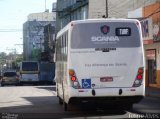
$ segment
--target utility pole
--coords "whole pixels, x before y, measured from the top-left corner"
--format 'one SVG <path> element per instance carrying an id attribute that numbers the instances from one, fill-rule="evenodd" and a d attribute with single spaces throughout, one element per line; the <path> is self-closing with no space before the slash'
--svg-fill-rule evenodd
<path id="1" fill-rule="evenodd" d="M 106 18 L 108 18 L 108 0 L 106 0 Z"/>
<path id="2" fill-rule="evenodd" d="M 46 0 L 45 1 L 45 12 L 46 10 Z"/>

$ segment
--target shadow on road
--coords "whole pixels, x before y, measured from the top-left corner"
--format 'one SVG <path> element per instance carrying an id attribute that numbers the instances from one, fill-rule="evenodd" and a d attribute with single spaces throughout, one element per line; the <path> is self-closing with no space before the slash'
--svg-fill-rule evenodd
<path id="1" fill-rule="evenodd" d="M 37 97 L 22 97 L 31 105 L 26 105 L 22 103 L 20 105 L 9 107 L 0 108 L 0 113 L 5 114 L 18 114 L 18 119 L 51 119 L 58 118 L 56 119 L 64 118 L 62 119 L 69 118 L 80 118 L 84 119 L 89 118 L 96 118 L 100 119 L 101 117 L 108 116 L 113 116 L 124 115 L 126 112 L 122 110 L 120 110 L 113 108 L 111 109 L 107 107 L 103 108 L 96 105 L 76 105 L 72 106 L 71 104 L 71 108 L 70 110 L 66 112 L 63 110 L 63 106 L 58 104 L 58 98 L 55 96 L 41 96 Z M 1 116 L 2 118 L 2 115 Z"/>
<path id="2" fill-rule="evenodd" d="M 83 104 L 79 105 L 80 107 L 80 108 L 84 114 L 93 114 L 98 115 L 96 114 L 106 115 L 107 113 L 107 116 L 112 115 L 122 115 L 126 113 L 125 111 L 121 109 L 116 107 L 117 106 L 112 105 L 108 105 L 104 104 L 101 105 L 93 104 L 81 105 Z"/>
<path id="3" fill-rule="evenodd" d="M 56 87 L 54 86 L 39 86 L 35 88 L 41 89 L 45 89 L 51 91 L 56 91 Z"/>

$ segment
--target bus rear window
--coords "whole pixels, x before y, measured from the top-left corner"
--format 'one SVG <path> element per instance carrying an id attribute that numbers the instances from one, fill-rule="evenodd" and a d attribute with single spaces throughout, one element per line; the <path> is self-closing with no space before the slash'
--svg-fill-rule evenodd
<path id="1" fill-rule="evenodd" d="M 125 48 L 136 47 L 140 47 L 141 39 L 140 33 L 138 28 L 136 24 L 133 22 L 98 22 L 96 23 L 84 23 L 76 24 L 73 28 L 72 32 L 71 33 L 71 48 L 75 49 L 92 48 Z"/>
<path id="2" fill-rule="evenodd" d="M 25 71 L 38 71 L 38 63 L 36 62 L 23 62 L 22 65 L 22 70 Z"/>

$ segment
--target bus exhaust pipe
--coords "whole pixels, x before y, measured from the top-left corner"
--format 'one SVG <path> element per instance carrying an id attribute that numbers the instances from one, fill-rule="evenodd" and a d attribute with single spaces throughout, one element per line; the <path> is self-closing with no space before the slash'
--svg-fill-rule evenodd
<path id="1" fill-rule="evenodd" d="M 96 94 L 95 90 L 93 88 L 92 90 L 92 95 L 95 96 Z"/>
<path id="2" fill-rule="evenodd" d="M 123 92 L 122 89 L 119 89 L 119 95 L 122 95 Z"/>

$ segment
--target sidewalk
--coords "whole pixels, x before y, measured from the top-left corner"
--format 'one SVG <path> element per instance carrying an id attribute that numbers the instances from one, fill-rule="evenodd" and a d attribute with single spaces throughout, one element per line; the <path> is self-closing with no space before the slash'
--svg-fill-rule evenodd
<path id="1" fill-rule="evenodd" d="M 146 96 L 153 97 L 155 97 L 160 98 L 160 88 L 148 87 L 146 87 Z"/>

